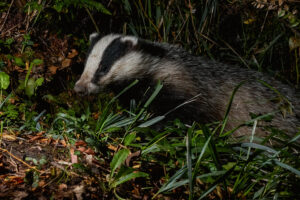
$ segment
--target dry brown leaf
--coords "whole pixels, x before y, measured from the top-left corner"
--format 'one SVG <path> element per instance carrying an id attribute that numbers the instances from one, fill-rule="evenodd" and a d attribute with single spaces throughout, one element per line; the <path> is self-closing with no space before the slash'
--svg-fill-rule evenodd
<path id="1" fill-rule="evenodd" d="M 300 38 L 292 37 L 290 37 L 289 40 L 289 46 L 290 50 L 293 50 L 300 47 Z"/>
<path id="2" fill-rule="evenodd" d="M 109 144 L 108 147 L 108 149 L 115 151 L 117 151 L 117 147 L 114 146 Z"/>
<path id="3" fill-rule="evenodd" d="M 73 190 L 73 191 L 75 194 L 77 200 L 82 200 L 83 199 L 82 195 L 85 191 L 85 189 L 84 185 L 78 185 L 80 186 L 76 186 Z"/>
<path id="4" fill-rule="evenodd" d="M 96 153 L 92 150 L 94 149 L 89 148 L 84 151 L 85 153 L 90 155 L 94 155 Z"/>
<path id="5" fill-rule="evenodd" d="M 15 141 L 16 140 L 16 136 L 14 135 L 9 135 L 4 133 L 3 136 L 2 136 L 4 140 L 13 141 Z"/>
<path id="6" fill-rule="evenodd" d="M 80 140 L 76 142 L 75 145 L 76 146 L 87 146 L 86 142 L 82 140 Z"/>
<path id="7" fill-rule="evenodd" d="M 58 187 L 60 191 L 67 189 L 69 187 L 65 184 L 63 183 L 58 186 Z"/>
<path id="8" fill-rule="evenodd" d="M 42 187 L 47 183 L 43 180 L 41 180 L 38 185 L 40 186 L 38 187 Z"/>
<path id="9" fill-rule="evenodd" d="M 279 7 L 280 6 L 284 3 L 284 0 L 278 0 Z"/>
<path id="10" fill-rule="evenodd" d="M 141 165 L 139 164 L 132 166 L 133 169 L 137 169 L 141 168 Z"/>
<path id="11" fill-rule="evenodd" d="M 48 66 L 48 70 L 52 75 L 56 74 L 56 72 L 58 68 L 59 67 L 54 66 L 50 66 L 49 68 Z"/>
<path id="12" fill-rule="evenodd" d="M 78 163 L 78 159 L 77 155 L 74 154 L 75 150 L 72 148 L 70 148 L 71 162 L 72 163 Z"/>
<path id="13" fill-rule="evenodd" d="M 42 136 L 39 135 L 31 137 L 32 138 L 28 141 L 32 142 L 38 139 L 42 138 Z"/>
<path id="14" fill-rule="evenodd" d="M 50 138 L 44 138 L 42 139 L 38 142 L 45 144 L 49 144 L 51 140 Z"/>
<path id="15" fill-rule="evenodd" d="M 14 69 L 13 70 L 21 73 L 25 71 L 24 69 L 18 66 L 14 66 Z"/>
<path id="16" fill-rule="evenodd" d="M 71 63 L 72 60 L 68 58 L 64 59 L 62 62 L 62 66 L 61 64 L 62 68 L 64 68 L 68 67 L 72 64 Z"/>
<path id="17" fill-rule="evenodd" d="M 85 152 L 86 150 L 86 148 L 84 147 L 78 147 L 77 150 L 81 152 Z"/>
<path id="18" fill-rule="evenodd" d="M 71 59 L 72 58 L 73 58 L 78 55 L 78 53 L 76 49 L 71 49 L 71 51 L 69 52 L 67 57 Z"/>
<path id="19" fill-rule="evenodd" d="M 60 143 L 65 147 L 67 146 L 67 144 L 65 140 L 63 139 L 59 141 L 61 142 Z"/>

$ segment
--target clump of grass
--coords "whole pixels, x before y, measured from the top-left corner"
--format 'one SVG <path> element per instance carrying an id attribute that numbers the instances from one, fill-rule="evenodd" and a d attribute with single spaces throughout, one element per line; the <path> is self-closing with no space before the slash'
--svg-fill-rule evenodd
<path id="1" fill-rule="evenodd" d="M 134 82 L 108 103 L 106 108 L 101 111 L 102 115 L 92 127 L 84 128 L 84 124 L 88 124 L 85 118 L 68 117 L 60 113 L 54 122 L 65 121 L 65 132 L 71 132 L 81 133 L 81 137 L 87 141 L 92 140 L 96 141 L 88 144 L 97 149 L 101 146 L 116 146 L 117 150 L 113 157 L 108 155 L 107 160 L 110 164 L 112 170 L 107 183 L 103 184 L 104 192 L 113 192 L 116 197 L 123 198 L 119 191 L 126 182 L 134 183 L 134 177 L 143 180 L 143 187 L 154 190 L 153 198 L 163 195 L 168 196 L 178 195 L 179 190 L 187 192 L 180 197 L 192 199 L 204 199 L 210 197 L 225 199 L 232 199 L 299 198 L 295 188 L 299 187 L 300 171 L 299 153 L 300 145 L 294 141 L 300 139 L 300 133 L 289 140 L 277 130 L 272 129 L 269 139 L 281 141 L 278 146 L 271 147 L 265 144 L 266 139 L 255 136 L 257 122 L 265 117 L 259 116 L 242 125 L 252 126 L 252 136 L 239 142 L 228 136 L 234 133 L 239 127 L 235 128 L 231 131 L 224 132 L 229 112 L 235 93 L 243 83 L 237 86 L 228 105 L 228 111 L 225 115 L 223 121 L 216 126 L 206 125 L 195 123 L 190 127 L 176 120 L 158 131 L 150 127 L 166 117 L 164 116 L 149 118 L 146 109 L 161 89 L 162 85 L 158 84 L 152 95 L 144 105 L 139 108 L 132 107 L 131 111 L 115 114 L 111 112 L 110 108 L 117 98 L 138 82 Z M 128 156 L 134 152 L 141 152 L 137 160 L 139 168 L 135 169 L 123 164 Z M 152 172 L 153 165 L 164 171 L 158 176 Z M 164 184 L 152 182 L 155 177 Z"/>

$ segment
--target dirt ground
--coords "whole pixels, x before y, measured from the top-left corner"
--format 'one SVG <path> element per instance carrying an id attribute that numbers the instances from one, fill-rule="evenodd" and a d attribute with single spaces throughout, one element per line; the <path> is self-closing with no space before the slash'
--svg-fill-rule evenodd
<path id="1" fill-rule="evenodd" d="M 72 154 L 70 154 L 70 148 L 64 145 L 63 142 L 55 141 L 41 134 L 36 136 L 27 136 L 26 138 L 14 137 L 5 134 L 1 141 L 0 152 L 0 199 L 86 199 L 99 199 L 106 198 L 98 192 L 101 191 L 99 181 L 96 177 L 91 177 L 84 173 L 77 173 L 72 170 Z M 93 175 L 97 174 L 97 170 L 93 170 Z"/>

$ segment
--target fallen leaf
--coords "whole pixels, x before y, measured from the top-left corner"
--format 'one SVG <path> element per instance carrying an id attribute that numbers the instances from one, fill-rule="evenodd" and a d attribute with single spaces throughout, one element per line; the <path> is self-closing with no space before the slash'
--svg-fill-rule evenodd
<path id="1" fill-rule="evenodd" d="M 293 50 L 299 47 L 300 47 L 300 39 L 295 37 L 290 37 L 289 40 L 289 46 L 290 50 Z"/>
<path id="2" fill-rule="evenodd" d="M 41 180 L 39 183 L 39 187 L 42 187 L 47 183 L 43 180 Z"/>
<path id="3" fill-rule="evenodd" d="M 62 68 L 64 68 L 69 67 L 71 63 L 72 60 L 68 58 L 64 59 L 62 62 L 62 66 L 61 64 Z"/>
<path id="4" fill-rule="evenodd" d="M 85 189 L 84 185 L 79 185 L 81 186 L 76 186 L 73 190 L 74 194 L 75 192 L 76 198 L 78 200 L 82 200 L 83 199 L 82 196 L 83 192 L 84 194 Z"/>
<path id="5" fill-rule="evenodd" d="M 76 146 L 87 146 L 86 142 L 82 140 L 80 140 L 76 142 L 75 145 Z"/>
<path id="6" fill-rule="evenodd" d="M 86 148 L 84 147 L 78 147 L 77 150 L 81 152 L 85 152 L 86 150 Z"/>
<path id="7" fill-rule="evenodd" d="M 73 58 L 78 55 L 78 53 L 76 49 L 71 49 L 71 51 L 69 52 L 67 57 L 71 59 L 72 58 Z"/>
<path id="8" fill-rule="evenodd" d="M 67 185 L 63 183 L 58 186 L 58 187 L 60 191 L 67 189 Z"/>
<path id="9" fill-rule="evenodd" d="M 11 141 L 15 141 L 16 140 L 16 136 L 12 135 L 9 135 L 4 133 L 3 135 L 3 139 L 6 140 Z"/>
<path id="10" fill-rule="evenodd" d="M 54 66 L 50 66 L 49 68 L 48 66 L 48 70 L 52 75 L 56 74 L 56 72 L 58 68 L 59 67 Z"/>
<path id="11" fill-rule="evenodd" d="M 117 151 L 117 147 L 114 146 L 109 144 L 108 147 L 108 149 L 115 151 Z"/>
<path id="12" fill-rule="evenodd" d="M 42 138 L 42 136 L 38 135 L 33 137 L 28 141 L 32 142 L 38 139 Z"/>
<path id="13" fill-rule="evenodd" d="M 45 144 L 50 144 L 51 139 L 49 138 L 44 138 L 42 139 L 38 142 Z"/>
<path id="14" fill-rule="evenodd" d="M 86 155 L 86 160 L 89 165 L 92 165 L 93 163 L 93 156 L 91 155 Z"/>
<path id="15" fill-rule="evenodd" d="M 13 199 L 18 200 L 25 199 L 26 196 L 27 198 L 28 194 L 29 193 L 22 191 L 16 191 L 14 192 L 14 196 L 15 198 Z"/>
<path id="16" fill-rule="evenodd" d="M 96 153 L 90 148 L 89 148 L 85 150 L 84 153 L 94 155 Z"/>
<path id="17" fill-rule="evenodd" d="M 72 147 L 70 150 L 71 159 L 71 163 L 78 163 L 78 159 L 77 155 L 74 154 L 75 151 Z"/>
<path id="18" fill-rule="evenodd" d="M 63 139 L 59 141 L 61 142 L 60 143 L 65 147 L 67 146 L 67 144 L 65 140 Z"/>

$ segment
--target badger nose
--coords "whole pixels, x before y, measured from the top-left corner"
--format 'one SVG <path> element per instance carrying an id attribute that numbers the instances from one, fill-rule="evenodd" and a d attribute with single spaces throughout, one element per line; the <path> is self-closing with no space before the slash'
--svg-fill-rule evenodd
<path id="1" fill-rule="evenodd" d="M 83 96 L 87 94 L 87 87 L 79 83 L 76 83 L 74 89 L 74 90 L 78 95 Z"/>

